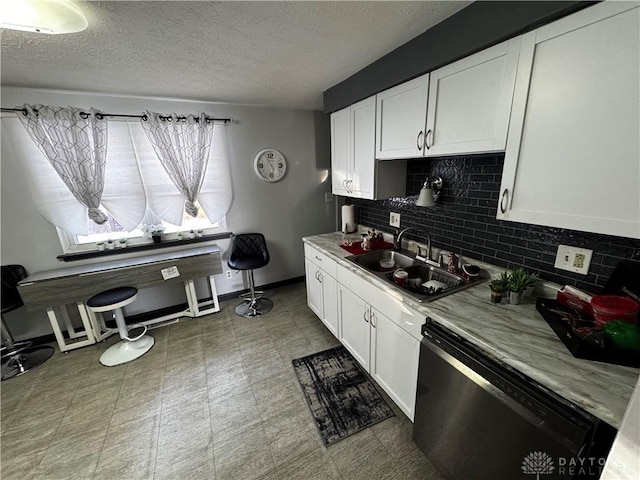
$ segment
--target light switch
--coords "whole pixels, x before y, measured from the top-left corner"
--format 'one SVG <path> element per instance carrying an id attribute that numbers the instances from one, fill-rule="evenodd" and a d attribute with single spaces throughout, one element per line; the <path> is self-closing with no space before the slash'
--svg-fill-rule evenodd
<path id="1" fill-rule="evenodd" d="M 394 212 L 390 212 L 390 220 L 389 222 L 390 226 L 399 228 L 400 226 L 400 214 Z"/>

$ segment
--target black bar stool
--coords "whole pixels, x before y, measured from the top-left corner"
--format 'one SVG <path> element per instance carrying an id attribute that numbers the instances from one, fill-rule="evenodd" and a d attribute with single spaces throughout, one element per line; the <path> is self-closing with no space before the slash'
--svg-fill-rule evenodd
<path id="1" fill-rule="evenodd" d="M 248 276 L 250 292 L 240 296 L 246 300 L 237 306 L 234 311 L 240 316 L 245 317 L 253 317 L 268 313 L 273 307 L 273 301 L 264 297 L 264 291 L 255 291 L 253 270 L 268 265 L 270 258 L 264 236 L 259 233 L 244 234 L 232 235 L 231 240 L 232 244 L 230 256 L 228 260 L 228 266 L 233 269 L 238 270 L 249 270 Z"/>
<path id="2" fill-rule="evenodd" d="M 1 332 L 3 344 L 1 351 L 2 364 L 1 375 L 1 380 L 5 380 L 22 375 L 47 361 L 54 354 L 54 348 L 50 346 L 32 346 L 32 342 L 28 341 L 20 342 L 15 342 L 3 315 L 24 305 L 17 289 L 18 282 L 27 277 L 26 269 L 21 265 L 3 265 L 1 269 L 2 284 L 1 291 Z"/>
<path id="3" fill-rule="evenodd" d="M 116 366 L 137 359 L 151 349 L 155 341 L 152 336 L 146 335 L 147 327 L 143 325 L 136 325 L 131 328 L 140 328 L 143 330 L 137 336 L 131 337 L 121 308 L 131 303 L 137 298 L 138 290 L 133 287 L 118 287 L 97 294 L 91 297 L 86 303 L 87 307 L 93 312 L 99 313 L 107 311 L 113 310 L 114 315 L 121 341 L 108 348 L 100 357 L 100 363 L 106 366 Z"/>

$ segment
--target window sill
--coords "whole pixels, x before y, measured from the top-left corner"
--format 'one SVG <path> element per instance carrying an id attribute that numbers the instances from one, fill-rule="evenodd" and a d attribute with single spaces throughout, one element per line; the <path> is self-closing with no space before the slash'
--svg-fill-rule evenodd
<path id="1" fill-rule="evenodd" d="M 65 262 L 69 262 L 91 258 L 104 257 L 114 255 L 118 255 L 149 250 L 154 250 L 164 248 L 210 241 L 214 240 L 230 238 L 232 234 L 231 231 L 217 234 L 206 235 L 194 238 L 177 240 L 164 240 L 159 243 L 150 243 L 138 245 L 133 245 L 122 248 L 116 248 L 109 250 L 96 250 L 73 253 L 69 253 L 57 256 L 57 259 Z"/>

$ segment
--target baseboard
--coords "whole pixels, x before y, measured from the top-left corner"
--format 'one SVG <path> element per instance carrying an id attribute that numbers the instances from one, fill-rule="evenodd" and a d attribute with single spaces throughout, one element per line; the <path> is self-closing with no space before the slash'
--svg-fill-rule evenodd
<path id="1" fill-rule="evenodd" d="M 125 319 L 126 323 L 131 324 L 139 323 L 148 320 L 186 310 L 188 306 L 187 302 L 182 304 L 174 305 L 138 314 L 127 316 Z M 301 276 L 292 278 L 255 287 L 257 289 L 267 291 L 277 288 L 294 284 L 305 281 L 305 276 Z M 35 345 L 57 342 L 53 334 L 49 334 L 29 339 Z M 218 301 L 221 302 L 234 299 L 240 295 L 249 291 L 248 289 L 241 290 L 224 294 L 218 296 Z M 115 328 L 115 322 L 106 321 L 109 327 Z M 211 300 L 211 296 L 210 298 L 201 299 L 202 301 Z M 63 334 L 67 333 L 65 330 Z"/>

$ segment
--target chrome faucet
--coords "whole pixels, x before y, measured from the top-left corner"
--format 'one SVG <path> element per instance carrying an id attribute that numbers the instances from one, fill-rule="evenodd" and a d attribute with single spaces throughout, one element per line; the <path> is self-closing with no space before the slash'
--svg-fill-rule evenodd
<path id="1" fill-rule="evenodd" d="M 394 246 L 394 250 L 398 251 L 402 249 L 402 238 L 406 232 L 414 230 L 419 231 L 424 235 L 427 242 L 427 253 L 426 258 L 427 262 L 431 262 L 431 238 L 428 232 L 424 228 L 420 227 L 408 227 L 401 231 L 398 235 L 395 242 Z M 418 245 L 418 255 L 422 254 Z"/>

